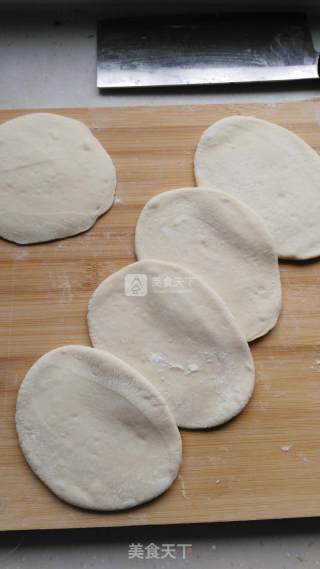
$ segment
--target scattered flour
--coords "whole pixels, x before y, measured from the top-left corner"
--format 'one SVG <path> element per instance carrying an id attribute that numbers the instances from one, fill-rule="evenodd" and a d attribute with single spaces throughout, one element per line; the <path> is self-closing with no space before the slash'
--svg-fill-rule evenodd
<path id="1" fill-rule="evenodd" d="M 309 461 L 309 459 L 303 454 L 305 453 L 301 453 L 298 455 L 301 461 L 305 463 L 308 463 Z"/>
<path id="2" fill-rule="evenodd" d="M 292 448 L 292 444 L 287 444 L 289 445 L 284 445 L 280 447 L 282 452 L 287 452 Z"/>
<path id="3" fill-rule="evenodd" d="M 187 495 L 185 485 L 184 480 L 181 474 L 180 476 L 179 474 L 178 478 L 180 482 L 181 486 L 181 493 L 184 498 L 187 499 Z"/>
<path id="4" fill-rule="evenodd" d="M 199 365 L 195 363 L 190 363 L 188 366 L 188 373 L 193 373 L 199 371 Z"/>
<path id="5" fill-rule="evenodd" d="M 163 365 L 169 368 L 174 369 L 179 369 L 185 372 L 185 368 L 181 365 L 177 363 L 171 362 L 168 359 L 165 355 L 158 352 L 149 352 L 146 356 L 147 358 L 151 363 Z"/>
<path id="6" fill-rule="evenodd" d="M 29 252 L 28 251 L 26 248 L 19 248 L 19 250 L 18 250 L 12 254 L 12 259 L 18 261 L 22 260 L 28 257 L 29 256 Z"/>
<path id="7" fill-rule="evenodd" d="M 69 278 L 65 275 L 63 275 L 58 286 L 62 291 L 61 297 L 60 298 L 60 302 L 62 303 L 66 303 L 71 302 L 71 301 L 73 297 L 71 284 Z"/>
<path id="8" fill-rule="evenodd" d="M 315 359 L 310 367 L 311 367 L 311 369 L 315 370 L 320 371 L 320 359 L 316 359 L 316 361 Z"/>
<path id="9" fill-rule="evenodd" d="M 60 303 L 65 304 L 71 302 L 72 298 L 73 298 L 71 282 L 67 274 L 58 274 L 50 272 L 49 275 L 50 280 L 53 286 L 61 290 Z"/>

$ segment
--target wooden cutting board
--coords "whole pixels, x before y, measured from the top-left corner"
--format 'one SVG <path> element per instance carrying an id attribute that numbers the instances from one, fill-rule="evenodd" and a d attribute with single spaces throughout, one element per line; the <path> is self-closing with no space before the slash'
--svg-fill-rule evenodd
<path id="1" fill-rule="evenodd" d="M 33 474 L 26 464 L 17 444 L 14 422 L 16 393 L 27 370 L 44 352 L 65 344 L 89 344 L 86 322 L 87 303 L 93 291 L 104 278 L 134 260 L 133 242 L 135 225 L 139 212 L 150 197 L 165 190 L 194 184 L 192 163 L 195 147 L 201 133 L 211 123 L 229 114 L 249 114 L 272 121 L 293 130 L 320 152 L 320 102 L 312 101 L 277 105 L 231 105 L 112 109 L 65 109 L 54 112 L 79 119 L 86 123 L 112 156 L 118 172 L 117 198 L 114 207 L 87 233 L 68 239 L 41 245 L 19 246 L 0 240 L 0 365 L 0 530 L 204 522 L 318 516 L 320 512 L 320 265 L 316 262 L 301 264 L 281 264 L 284 306 L 278 327 L 266 337 L 252 344 L 257 378 L 255 394 L 247 408 L 239 417 L 223 427 L 206 432 L 182 432 L 184 456 L 182 469 L 174 485 L 160 498 L 144 506 L 123 513 L 99 514 L 83 511 L 65 504 L 53 495 Z M 0 111 L 0 123 L 26 112 Z"/>

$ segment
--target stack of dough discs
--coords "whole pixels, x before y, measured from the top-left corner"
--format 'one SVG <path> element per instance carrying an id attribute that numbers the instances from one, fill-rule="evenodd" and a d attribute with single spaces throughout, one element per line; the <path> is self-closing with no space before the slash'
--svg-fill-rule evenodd
<path id="1" fill-rule="evenodd" d="M 222 297 L 237 320 L 248 341 L 255 339 L 265 334 L 276 324 L 281 308 L 281 287 L 278 260 L 271 239 L 260 218 L 248 207 L 226 193 L 206 188 L 183 188 L 162 193 L 148 201 L 139 218 L 136 229 L 135 247 L 138 259 L 155 259 L 180 263 L 200 277 Z"/>
<path id="2" fill-rule="evenodd" d="M 97 288 L 90 301 L 88 316 L 90 337 L 94 346 L 114 353 L 143 374 L 164 396 L 180 427 L 189 428 L 207 428 L 222 424 L 238 414 L 246 406 L 254 387 L 254 367 L 248 344 L 224 302 L 209 288 L 193 274 L 176 264 L 148 260 L 132 264 L 109 277 Z"/>
<path id="3" fill-rule="evenodd" d="M 273 238 L 278 256 L 282 258 L 295 259 L 309 259 L 320 255 L 320 159 L 317 153 L 299 137 L 286 129 L 260 119 L 242 116 L 231 116 L 217 122 L 208 128 L 201 137 L 195 155 L 195 174 L 198 186 L 214 186 L 241 200 L 256 211 L 264 220 Z"/>
<path id="4" fill-rule="evenodd" d="M 112 206 L 116 184 L 115 168 L 110 158 L 98 141 L 84 124 L 76 120 L 48 113 L 28 114 L 9 121 L 0 126 L 0 162 L 1 166 L 0 189 L 1 202 L 0 219 L 0 235 L 9 240 L 22 244 L 41 242 L 71 236 L 86 230 L 94 224 L 97 218 Z"/>
<path id="5" fill-rule="evenodd" d="M 137 372 L 110 354 L 91 348 L 79 346 L 68 346 L 51 351 L 41 358 L 28 372 L 21 386 L 17 401 L 16 423 L 19 440 L 24 454 L 33 471 L 54 493 L 67 502 L 85 508 L 100 510 L 116 510 L 135 506 L 158 496 L 168 488 L 176 477 L 181 461 L 181 439 L 173 417 L 161 395 Z"/>

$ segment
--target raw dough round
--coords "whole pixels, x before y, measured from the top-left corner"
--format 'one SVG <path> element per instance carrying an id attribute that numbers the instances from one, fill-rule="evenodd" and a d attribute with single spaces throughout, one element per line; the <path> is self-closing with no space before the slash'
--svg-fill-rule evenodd
<path id="1" fill-rule="evenodd" d="M 148 260 L 135 263 L 126 267 L 103 281 L 93 294 L 89 304 L 88 318 L 90 335 L 93 345 L 99 348 L 109 350 L 144 374 L 159 390 L 166 399 L 180 427 L 191 428 L 206 428 L 220 425 L 238 414 L 246 406 L 254 387 L 254 366 L 249 348 L 233 317 L 222 300 L 193 274 L 176 264 Z"/>
<path id="2" fill-rule="evenodd" d="M 237 320 L 248 341 L 258 338 L 266 333 L 276 324 L 281 307 L 281 287 L 278 260 L 269 236 L 258 216 L 248 208 L 230 195 L 207 188 L 185 188 L 162 193 L 149 201 L 144 208 L 137 223 L 135 245 L 138 259 L 150 258 L 180 263 L 200 277 L 222 297 Z"/>
<path id="3" fill-rule="evenodd" d="M 67 502 L 85 508 L 100 510 L 115 510 L 132 507 L 154 498 L 162 493 L 171 485 L 177 474 L 181 460 L 181 439 L 174 420 L 164 400 L 153 386 L 137 372 L 110 354 L 92 348 L 80 346 L 66 346 L 52 351 L 40 358 L 28 372 L 19 391 L 17 402 L 16 424 L 19 441 L 26 459 L 34 472 L 54 493 Z"/>
<path id="4" fill-rule="evenodd" d="M 287 259 L 308 259 L 320 255 L 320 158 L 316 152 L 300 138 L 288 130 L 263 120 L 242 116 L 232 116 L 217 122 L 208 128 L 202 135 L 195 154 L 195 174 L 198 186 L 215 186 L 241 200 L 254 209 L 264 220 L 273 238 L 278 256 Z"/>
<path id="5" fill-rule="evenodd" d="M 0 125 L 0 194 L 1 198 L 0 219 L 0 235 L 8 240 L 23 244 L 42 242 L 70 236 L 85 231 L 93 225 L 98 217 L 109 209 L 112 205 L 116 183 L 115 169 L 109 156 L 98 141 L 84 124 L 76 120 L 48 113 L 36 113 L 22 116 Z"/>

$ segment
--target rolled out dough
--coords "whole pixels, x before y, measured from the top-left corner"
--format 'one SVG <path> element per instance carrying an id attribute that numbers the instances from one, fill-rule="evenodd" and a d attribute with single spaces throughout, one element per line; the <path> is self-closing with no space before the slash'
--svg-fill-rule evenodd
<path id="1" fill-rule="evenodd" d="M 165 402 L 156 389 L 137 372 L 115 357 L 105 352 L 82 346 L 66 346 L 52 351 L 40 358 L 28 372 L 21 386 L 17 401 L 16 424 L 20 444 L 25 457 L 35 474 L 57 495 L 65 501 L 80 507 L 101 510 L 115 510 L 132 507 L 154 498 L 162 493 L 171 485 L 177 474 L 181 460 L 181 439 L 174 420 Z"/>
<path id="2" fill-rule="evenodd" d="M 175 264 L 149 260 L 135 263 L 124 268 L 103 281 L 93 294 L 89 304 L 88 319 L 90 336 L 94 347 L 108 350 L 133 366 L 157 387 L 165 398 L 180 427 L 191 428 L 207 428 L 222 424 L 238 414 L 246 406 L 254 387 L 254 369 L 252 357 L 245 339 L 228 309 L 221 299 L 192 273 Z"/>
<path id="3" fill-rule="evenodd" d="M 222 297 L 237 320 L 248 341 L 258 338 L 266 333 L 276 324 L 281 307 L 281 288 L 278 261 L 271 239 L 259 217 L 250 209 L 228 194 L 208 188 L 183 188 L 162 193 L 149 201 L 140 214 L 136 229 L 135 247 L 138 259 L 157 259 L 181 264 L 198 275 Z"/>
<path id="4" fill-rule="evenodd" d="M 116 183 L 115 169 L 109 156 L 88 128 L 82 123 L 76 120 L 49 113 L 35 113 L 21 116 L 0 125 L 0 235 L 8 240 L 23 244 L 42 242 L 70 236 L 85 231 L 93 225 L 98 217 L 109 209 L 112 205 Z"/>
<path id="5" fill-rule="evenodd" d="M 195 155 L 195 177 L 199 186 L 214 186 L 241 200 L 262 216 L 273 238 L 279 258 L 302 260 L 320 256 L 320 157 L 310 146 L 292 132 L 275 124 L 249 116 L 231 116 L 217 122 L 208 128 L 201 136 Z"/>

